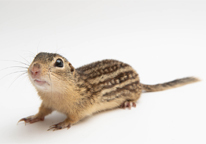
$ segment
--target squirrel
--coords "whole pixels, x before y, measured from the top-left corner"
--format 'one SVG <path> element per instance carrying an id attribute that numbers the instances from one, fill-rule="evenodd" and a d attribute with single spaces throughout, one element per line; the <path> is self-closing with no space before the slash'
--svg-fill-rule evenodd
<path id="1" fill-rule="evenodd" d="M 51 113 L 55 110 L 66 115 L 67 117 L 64 121 L 51 126 L 48 130 L 53 130 L 53 131 L 71 127 L 74 124 L 86 117 L 98 112 L 118 108 L 127 108 L 136 107 L 136 102 L 140 97 L 140 96 L 143 91 L 150 92 L 161 91 L 181 86 L 199 81 L 199 79 L 195 77 L 187 77 L 160 84 L 152 85 L 147 85 L 140 83 L 139 75 L 137 73 L 130 65 L 116 60 L 104 60 L 91 63 L 75 69 L 69 61 L 61 55 L 54 53 L 41 52 L 36 55 L 33 61 L 28 68 L 28 75 L 31 82 L 36 89 L 42 101 L 38 113 L 35 115 L 20 119 L 19 122 L 23 121 L 26 123 L 33 123 L 44 120 L 45 116 Z"/>

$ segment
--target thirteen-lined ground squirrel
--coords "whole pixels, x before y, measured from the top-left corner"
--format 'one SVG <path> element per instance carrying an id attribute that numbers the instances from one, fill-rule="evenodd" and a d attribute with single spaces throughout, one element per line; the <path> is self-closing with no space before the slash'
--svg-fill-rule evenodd
<path id="1" fill-rule="evenodd" d="M 55 110 L 65 114 L 67 117 L 63 122 L 56 124 L 50 127 L 49 130 L 57 130 L 70 127 L 71 125 L 88 116 L 101 111 L 120 107 L 124 108 L 129 107 L 136 106 L 136 102 L 139 98 L 143 90 L 148 92 L 164 90 L 180 86 L 198 81 L 198 79 L 194 77 L 190 77 L 179 79 L 162 84 L 152 85 L 145 85 L 140 83 L 139 77 L 135 70 L 129 65 L 119 61 L 113 60 L 104 60 L 92 63 L 75 69 L 67 59 L 58 54 L 48 53 L 38 53 L 28 69 L 28 73 L 30 80 L 38 92 L 38 95 L 42 98 L 42 103 L 37 114 L 20 120 L 26 123 L 32 123 L 44 120 L 44 117 Z"/>

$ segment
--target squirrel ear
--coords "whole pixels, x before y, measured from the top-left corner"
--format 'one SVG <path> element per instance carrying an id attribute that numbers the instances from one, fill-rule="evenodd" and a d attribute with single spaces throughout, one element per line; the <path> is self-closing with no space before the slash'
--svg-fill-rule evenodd
<path id="1" fill-rule="evenodd" d="M 74 68 L 70 62 L 69 65 L 69 66 L 71 70 L 71 72 L 74 72 Z"/>

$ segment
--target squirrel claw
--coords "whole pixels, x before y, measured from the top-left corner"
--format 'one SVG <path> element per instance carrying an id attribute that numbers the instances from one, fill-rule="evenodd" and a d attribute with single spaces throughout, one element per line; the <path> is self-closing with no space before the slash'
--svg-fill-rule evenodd
<path id="1" fill-rule="evenodd" d="M 24 118 L 23 118 L 21 119 L 17 122 L 17 126 L 20 122 L 24 121 L 26 126 L 27 121 L 26 123 L 26 120 L 28 119 Z"/>
<path id="2" fill-rule="evenodd" d="M 47 131 L 53 130 L 52 131 L 60 130 L 66 128 L 68 129 L 72 126 L 70 124 L 66 125 L 63 123 L 57 123 L 59 124 L 55 124 L 51 126 L 50 127 Z"/>
<path id="3" fill-rule="evenodd" d="M 126 108 L 132 109 L 130 108 L 132 107 L 136 107 L 136 103 L 134 102 L 129 101 L 125 101 L 121 106 L 120 104 L 120 107 L 125 109 Z"/>
<path id="4" fill-rule="evenodd" d="M 26 123 L 30 123 L 30 124 L 40 121 L 44 121 L 44 118 L 34 118 L 31 116 L 29 117 L 20 119 L 17 124 L 20 122 L 23 122 L 21 121 L 25 122 L 25 124 L 26 126 Z"/>

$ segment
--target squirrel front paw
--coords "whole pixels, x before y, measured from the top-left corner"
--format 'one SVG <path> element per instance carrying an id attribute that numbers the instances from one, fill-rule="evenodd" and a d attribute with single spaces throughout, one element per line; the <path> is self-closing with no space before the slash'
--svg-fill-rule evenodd
<path id="1" fill-rule="evenodd" d="M 69 129 L 71 126 L 71 124 L 67 122 L 63 121 L 65 122 L 61 122 L 57 124 L 50 126 L 50 129 L 49 127 L 48 131 L 53 130 L 53 131 L 60 130 L 65 128 Z"/>
<path id="2" fill-rule="evenodd" d="M 31 116 L 24 118 L 20 119 L 17 124 L 20 122 L 24 121 L 25 123 L 26 126 L 26 123 L 30 123 L 30 124 L 40 121 L 44 121 L 44 117 L 42 118 L 37 117 L 34 115 L 32 116 Z"/>

